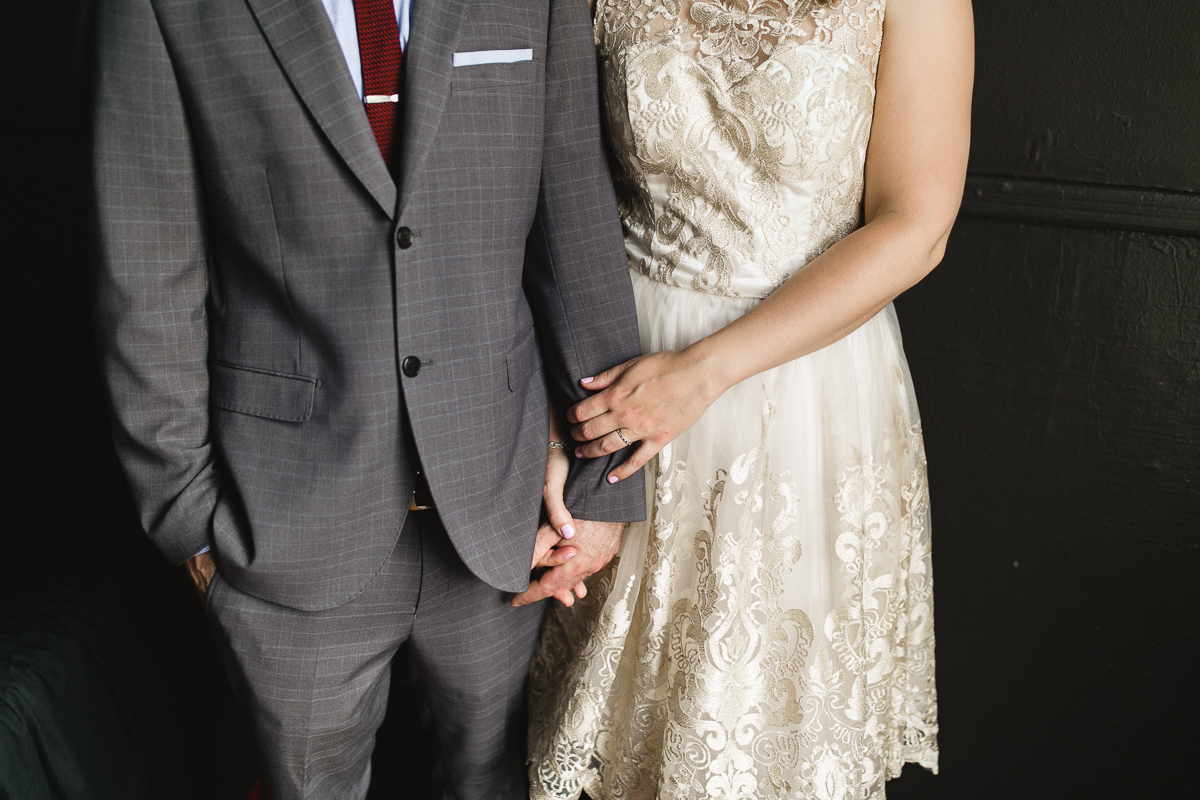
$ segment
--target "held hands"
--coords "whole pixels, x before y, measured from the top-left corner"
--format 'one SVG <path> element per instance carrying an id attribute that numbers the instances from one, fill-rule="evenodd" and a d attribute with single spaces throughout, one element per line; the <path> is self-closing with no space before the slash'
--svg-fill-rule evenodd
<path id="1" fill-rule="evenodd" d="M 582 598 L 586 595 L 585 579 L 605 566 L 618 551 L 624 524 L 617 523 L 576 520 L 577 529 L 571 541 L 575 554 L 565 558 L 561 564 L 552 567 L 533 579 L 525 591 L 513 597 L 511 603 L 515 608 L 553 596 L 569 608 L 577 597 Z"/>
<path id="2" fill-rule="evenodd" d="M 571 431 L 574 438 L 585 443 L 576 450 L 576 457 L 592 458 L 606 455 L 632 444 L 636 449 L 629 459 L 609 474 L 608 481 L 614 483 L 636 472 L 668 443 L 697 421 L 708 407 L 724 390 L 721 380 L 707 368 L 701 357 L 686 350 L 659 352 L 636 358 L 614 367 L 592 378 L 583 378 L 580 383 L 595 394 L 571 408 L 566 417 L 575 424 Z"/>
<path id="3" fill-rule="evenodd" d="M 527 590 L 515 596 L 510 603 L 516 607 L 553 597 L 568 607 L 587 594 L 584 579 L 607 564 L 618 549 L 623 525 L 619 523 L 605 523 L 582 520 L 575 521 L 563 503 L 563 494 L 570 463 L 565 451 L 554 447 L 549 452 L 543 495 L 544 520 L 538 530 L 532 569 L 544 568 L 543 572 L 531 581 Z"/>

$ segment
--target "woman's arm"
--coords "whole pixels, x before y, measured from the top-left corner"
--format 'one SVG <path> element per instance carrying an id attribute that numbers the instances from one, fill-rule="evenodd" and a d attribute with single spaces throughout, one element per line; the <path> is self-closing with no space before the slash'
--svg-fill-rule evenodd
<path id="1" fill-rule="evenodd" d="M 609 474 L 610 483 L 629 476 L 699 417 L 727 388 L 758 373 L 813 352 L 844 337 L 878 313 L 901 292 L 918 282 L 940 262 L 962 196 L 967 162 L 973 70 L 973 26 L 970 0 L 889 0 L 878 70 L 874 119 L 865 165 L 864 225 L 806 266 L 744 317 L 681 351 L 666 351 L 634 359 L 582 383 L 598 392 L 569 410 L 574 439 L 586 442 L 577 453 L 594 458 L 625 446 L 615 430 L 631 441 L 642 440 L 633 456 Z"/>
<path id="2" fill-rule="evenodd" d="M 549 438 L 550 442 L 543 488 L 543 508 L 542 519 L 537 532 L 531 570 L 550 569 L 563 565 L 577 554 L 577 549 L 567 545 L 565 541 L 575 536 L 574 521 L 563 501 L 564 490 L 569 471 L 569 459 L 564 448 L 563 426 L 559 423 L 560 416 L 551 402 L 550 413 Z M 570 588 L 561 588 L 552 595 L 566 606 L 571 606 L 575 598 Z M 584 596 L 585 590 L 580 589 L 580 597 Z M 538 582 L 532 579 L 531 588 Z"/>

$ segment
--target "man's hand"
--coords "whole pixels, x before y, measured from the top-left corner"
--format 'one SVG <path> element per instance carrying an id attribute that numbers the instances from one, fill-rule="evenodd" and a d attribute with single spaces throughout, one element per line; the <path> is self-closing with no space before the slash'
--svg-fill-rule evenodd
<path id="1" fill-rule="evenodd" d="M 569 540 L 576 554 L 564 563 L 551 567 L 532 581 L 527 589 L 512 599 L 512 604 L 515 608 L 553 596 L 568 607 L 572 605 L 577 594 L 581 599 L 587 592 L 582 581 L 602 568 L 616 555 L 625 523 L 598 522 L 583 520 L 575 520 L 575 535 Z"/>
<path id="2" fill-rule="evenodd" d="M 184 564 L 189 577 L 193 583 L 201 602 L 205 600 L 207 589 L 215 573 L 216 568 L 213 554 L 209 551 L 194 556 Z"/>
<path id="3" fill-rule="evenodd" d="M 547 569 L 562 565 L 575 556 L 578 551 L 574 546 L 563 546 L 564 538 L 556 531 L 551 523 L 547 521 L 543 521 L 537 532 L 535 547 L 531 569 Z M 567 606 L 573 603 L 575 598 L 569 587 L 553 595 Z"/>

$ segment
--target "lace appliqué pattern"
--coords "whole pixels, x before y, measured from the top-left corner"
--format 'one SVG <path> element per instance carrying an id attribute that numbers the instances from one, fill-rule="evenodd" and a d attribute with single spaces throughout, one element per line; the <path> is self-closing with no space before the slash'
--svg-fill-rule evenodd
<path id="1" fill-rule="evenodd" d="M 631 266 L 657 280 L 721 296 L 764 296 L 858 225 L 862 190 L 862 169 L 873 110 L 875 72 L 882 35 L 882 0 L 819 4 L 813 0 L 618 0 L 601 2 L 597 10 L 596 39 L 603 61 L 602 79 L 609 135 L 626 146 L 616 148 L 618 197 L 630 247 Z"/>
<path id="2" fill-rule="evenodd" d="M 837 602 L 816 632 L 804 610 L 780 604 L 790 576 L 804 555 L 792 528 L 801 503 L 788 473 L 773 471 L 767 441 L 777 409 L 768 397 L 762 405 L 761 443 L 699 485 L 685 460 L 676 460 L 671 444 L 656 457 L 654 493 L 644 567 L 617 584 L 619 561 L 597 574 L 576 609 L 550 608 L 532 671 L 531 761 L 538 769 L 531 798 L 577 798 L 583 789 L 595 798 L 805 798 L 816 800 L 877 800 L 884 797 L 884 782 L 911 760 L 936 770 L 936 719 L 927 482 L 919 424 L 910 424 L 900 402 L 895 403 L 895 432 L 872 457 L 847 444 L 837 455 L 836 515 Z"/>

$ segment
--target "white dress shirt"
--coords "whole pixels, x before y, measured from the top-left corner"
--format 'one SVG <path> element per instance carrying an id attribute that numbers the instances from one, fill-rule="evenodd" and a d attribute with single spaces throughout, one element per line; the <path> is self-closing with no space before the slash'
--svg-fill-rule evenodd
<path id="1" fill-rule="evenodd" d="M 363 86 L 360 55 L 353 0 L 321 0 L 344 55 L 347 66 L 360 98 L 363 97 Z M 401 50 L 405 50 L 408 43 L 411 0 L 393 0 L 398 25 Z"/>

